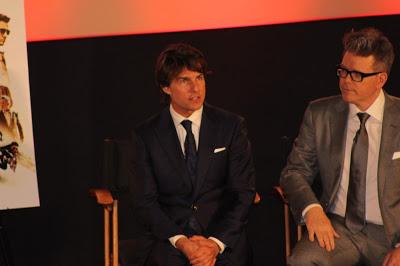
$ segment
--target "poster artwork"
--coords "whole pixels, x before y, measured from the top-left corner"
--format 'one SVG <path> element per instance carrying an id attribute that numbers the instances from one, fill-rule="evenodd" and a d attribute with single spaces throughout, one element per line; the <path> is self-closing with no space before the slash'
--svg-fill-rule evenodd
<path id="1" fill-rule="evenodd" d="M 0 0 L 0 209 L 9 209 L 31 207 L 39 206 L 39 199 L 34 152 L 33 132 L 31 115 L 30 96 L 25 28 L 24 9 L 24 0 Z"/>

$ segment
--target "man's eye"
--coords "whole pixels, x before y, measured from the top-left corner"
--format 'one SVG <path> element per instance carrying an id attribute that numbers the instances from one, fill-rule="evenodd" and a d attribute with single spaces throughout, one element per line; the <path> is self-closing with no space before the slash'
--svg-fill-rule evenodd
<path id="1" fill-rule="evenodd" d="M 357 79 L 361 78 L 362 76 L 362 74 L 360 72 L 354 71 L 353 70 L 352 75 L 353 77 Z"/>

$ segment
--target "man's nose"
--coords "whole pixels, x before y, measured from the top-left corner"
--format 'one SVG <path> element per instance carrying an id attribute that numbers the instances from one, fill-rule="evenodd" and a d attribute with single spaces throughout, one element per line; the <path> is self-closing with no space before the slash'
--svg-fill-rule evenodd
<path id="1" fill-rule="evenodd" d="M 191 90 L 196 91 L 198 91 L 200 88 L 200 82 L 196 80 L 192 81 L 191 82 Z"/>

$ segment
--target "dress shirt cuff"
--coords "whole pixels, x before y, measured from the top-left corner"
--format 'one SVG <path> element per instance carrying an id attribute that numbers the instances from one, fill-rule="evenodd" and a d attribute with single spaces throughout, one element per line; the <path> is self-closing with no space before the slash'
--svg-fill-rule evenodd
<path id="1" fill-rule="evenodd" d="M 216 238 L 214 237 L 209 237 L 208 239 L 212 240 L 213 241 L 218 245 L 219 249 L 220 249 L 219 254 L 222 254 L 224 251 L 226 247 L 226 245 L 222 242 Z"/>
<path id="2" fill-rule="evenodd" d="M 305 221 L 305 216 L 306 214 L 311 208 L 316 207 L 321 207 L 319 208 L 323 209 L 321 205 L 317 203 L 315 203 L 308 205 L 302 212 L 302 221 Z"/>
<path id="3" fill-rule="evenodd" d="M 169 238 L 170 243 L 176 248 L 176 243 L 179 239 L 185 237 L 186 239 L 186 236 L 184 235 L 176 235 L 174 236 Z"/>

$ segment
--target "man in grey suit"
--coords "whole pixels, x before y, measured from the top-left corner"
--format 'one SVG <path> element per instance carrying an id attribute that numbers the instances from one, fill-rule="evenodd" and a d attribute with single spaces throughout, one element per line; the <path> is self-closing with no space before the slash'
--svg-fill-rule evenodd
<path id="1" fill-rule="evenodd" d="M 280 181 L 288 199 L 294 216 L 298 223 L 305 222 L 308 232 L 297 244 L 288 262 L 289 265 L 356 265 L 360 263 L 370 265 L 400 265 L 400 103 L 400 99 L 387 94 L 383 89 L 389 75 L 394 58 L 393 46 L 381 32 L 373 28 L 346 33 L 343 39 L 344 50 L 341 63 L 337 67 L 337 73 L 341 95 L 317 100 L 310 103 L 305 112 L 302 124 L 285 167 L 282 172 Z M 321 179 L 322 196 L 318 199 L 310 186 L 318 173 Z"/>

